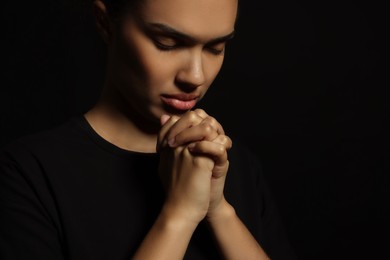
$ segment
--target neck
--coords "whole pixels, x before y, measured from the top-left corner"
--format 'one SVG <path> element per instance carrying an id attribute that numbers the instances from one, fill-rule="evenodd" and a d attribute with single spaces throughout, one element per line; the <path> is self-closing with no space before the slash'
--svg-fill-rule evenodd
<path id="1" fill-rule="evenodd" d="M 85 114 L 86 119 L 94 130 L 103 138 L 109 142 L 123 149 L 138 152 L 152 153 L 156 152 L 156 145 L 159 126 L 143 123 L 139 116 L 137 116 L 136 112 L 123 109 L 125 103 L 119 98 L 115 98 L 115 95 L 104 93 L 99 101 L 94 107 Z"/>

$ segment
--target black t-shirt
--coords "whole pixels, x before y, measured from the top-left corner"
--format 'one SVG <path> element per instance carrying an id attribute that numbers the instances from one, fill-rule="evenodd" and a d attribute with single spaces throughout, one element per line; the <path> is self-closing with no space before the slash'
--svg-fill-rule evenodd
<path id="1" fill-rule="evenodd" d="M 59 260 L 63 259 L 76 260 L 129 260 L 150 228 L 159 212 L 164 199 L 164 194 L 157 172 L 159 155 L 126 151 L 106 141 L 94 131 L 82 115 L 72 119 L 58 127 L 21 138 L 4 147 L 0 154 L 0 260 Z M 292 249 L 283 230 L 276 206 L 266 185 L 258 159 L 248 149 L 233 140 L 233 146 L 229 153 L 230 166 L 225 185 L 225 197 L 234 207 L 238 215 L 273 260 L 286 260 L 295 259 Z M 190 242 L 185 259 L 219 259 L 218 252 L 210 232 L 204 223 L 200 223 Z"/>

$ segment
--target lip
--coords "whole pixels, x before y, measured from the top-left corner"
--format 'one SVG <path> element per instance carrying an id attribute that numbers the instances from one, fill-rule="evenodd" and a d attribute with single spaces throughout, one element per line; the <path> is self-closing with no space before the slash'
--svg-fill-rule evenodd
<path id="1" fill-rule="evenodd" d="M 199 98 L 199 96 L 198 95 L 180 94 L 174 94 L 172 95 L 162 95 L 161 98 L 164 104 L 168 106 L 173 109 L 182 111 L 192 109 L 196 104 Z"/>

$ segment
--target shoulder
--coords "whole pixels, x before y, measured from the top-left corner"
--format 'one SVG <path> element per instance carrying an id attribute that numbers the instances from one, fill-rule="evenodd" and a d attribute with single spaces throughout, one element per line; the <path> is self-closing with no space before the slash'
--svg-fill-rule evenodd
<path id="1" fill-rule="evenodd" d="M 79 123 L 72 118 L 52 128 L 20 137 L 1 147 L 0 152 L 0 191 L 0 200 L 4 199 L 2 196 L 18 198 L 19 194 L 28 194 L 25 196 L 31 198 L 38 195 L 41 199 L 46 198 L 50 198 L 54 183 L 60 183 L 67 175 L 70 171 L 72 165 L 78 162 L 74 160 L 81 154 L 85 154 L 85 149 L 81 149 L 82 145 L 81 142 L 89 143 L 82 135 L 84 134 L 77 125 Z"/>
<path id="2" fill-rule="evenodd" d="M 30 164 L 37 161 L 39 157 L 46 156 L 48 157 L 53 156 L 59 151 L 63 150 L 67 146 L 71 145 L 81 134 L 79 130 L 77 130 L 77 117 L 68 120 L 59 125 L 53 127 L 42 131 L 22 136 L 3 145 L 0 149 L 0 164 L 26 165 L 31 166 Z"/>

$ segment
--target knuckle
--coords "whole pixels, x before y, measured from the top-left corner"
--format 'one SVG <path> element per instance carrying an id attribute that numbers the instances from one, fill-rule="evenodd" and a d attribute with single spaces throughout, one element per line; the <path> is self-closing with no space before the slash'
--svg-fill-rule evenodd
<path id="1" fill-rule="evenodd" d="M 204 131 L 208 134 L 212 134 L 211 133 L 215 132 L 215 130 L 212 126 L 208 124 L 204 124 L 203 127 Z"/>
<path id="2" fill-rule="evenodd" d="M 189 120 L 192 122 L 196 121 L 197 120 L 199 116 L 193 111 L 190 111 L 188 115 Z"/>
<path id="3" fill-rule="evenodd" d="M 229 137 L 224 135 L 223 138 L 223 142 L 226 146 L 230 148 L 232 145 L 232 141 L 230 137 L 229 139 Z"/>
<path id="4" fill-rule="evenodd" d="M 225 155 L 226 151 L 226 150 L 223 146 L 219 146 L 216 150 L 216 153 L 218 157 L 220 157 L 224 155 Z"/>
<path id="5" fill-rule="evenodd" d="M 214 126 L 218 126 L 220 124 L 218 122 L 214 117 L 210 116 L 206 119 L 208 119 L 210 124 Z"/>
<path id="6" fill-rule="evenodd" d="M 205 110 L 200 108 L 198 108 L 193 111 L 200 115 L 202 115 L 206 114 Z"/>

